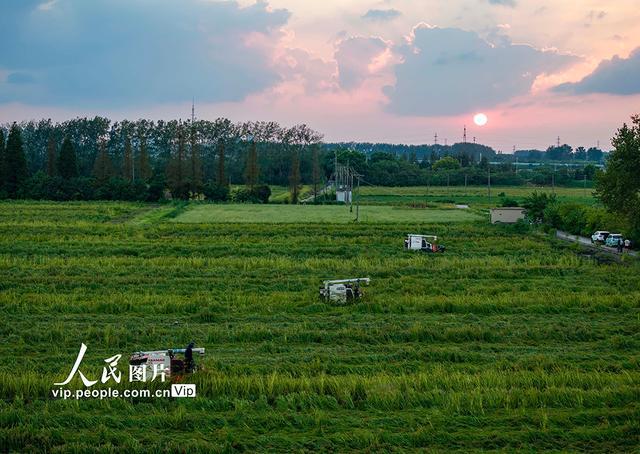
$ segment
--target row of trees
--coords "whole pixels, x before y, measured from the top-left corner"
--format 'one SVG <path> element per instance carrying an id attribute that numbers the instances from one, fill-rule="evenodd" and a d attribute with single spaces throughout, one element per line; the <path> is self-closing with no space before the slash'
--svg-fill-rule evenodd
<path id="1" fill-rule="evenodd" d="M 386 144 L 351 144 L 347 147 L 321 143 L 321 135 L 302 124 L 288 129 L 273 122 L 233 123 L 227 119 L 187 121 L 150 121 L 146 120 L 114 122 L 102 117 L 79 118 L 55 124 L 48 120 L 24 122 L 0 129 L 0 145 L 2 172 L 0 195 L 11 197 L 70 199 L 88 198 L 154 200 L 169 196 L 175 198 L 204 197 L 215 200 L 229 200 L 231 184 L 245 184 L 246 188 L 235 196 L 237 200 L 265 201 L 266 185 L 290 186 L 290 201 L 298 201 L 301 183 L 313 185 L 315 192 L 332 176 L 335 161 L 352 167 L 370 184 L 389 186 L 434 185 L 484 185 L 490 180 L 493 185 L 571 185 L 593 180 L 597 169 L 592 163 L 574 167 L 549 165 L 526 168 L 516 167 L 513 160 L 503 160 L 490 148 L 476 143 L 461 143 L 450 146 L 402 146 L 402 154 L 391 148 L 387 151 L 374 151 Z"/>
<path id="2" fill-rule="evenodd" d="M 485 185 L 490 178 L 492 184 L 499 185 L 525 185 L 523 184 L 570 186 L 577 183 L 584 184 L 586 179 L 591 184 L 598 168 L 591 164 L 573 167 L 548 165 L 522 169 L 516 167 L 513 162 L 491 163 L 488 157 L 483 155 L 476 160 L 472 149 L 461 147 L 456 155 L 434 156 L 419 162 L 415 155 L 399 155 L 389 152 L 376 152 L 368 154 L 353 149 L 333 148 L 333 152 L 325 154 L 324 168 L 329 172 L 333 167 L 333 160 L 337 160 L 340 164 L 347 165 L 363 176 L 367 183 L 386 186 L 445 185 Z"/>
<path id="3" fill-rule="evenodd" d="M 0 129 L 0 162 L 3 168 L 0 189 L 7 197 L 62 198 L 128 198 L 153 200 L 168 195 L 179 198 L 206 196 L 215 199 L 228 199 L 230 183 L 246 183 L 248 192 L 243 198 L 264 200 L 264 184 L 290 185 L 293 199 L 297 197 L 301 183 L 319 184 L 324 175 L 318 167 L 321 135 L 304 125 L 285 128 L 273 122 L 233 123 L 226 119 L 187 121 L 154 122 L 146 120 L 116 122 L 100 117 L 91 119 L 81 118 L 55 124 L 48 120 L 16 124 Z M 5 130 L 9 137 L 5 144 Z"/>
<path id="4" fill-rule="evenodd" d="M 565 162 L 585 161 L 599 163 L 604 162 L 606 155 L 602 150 L 596 147 L 591 147 L 587 149 L 581 146 L 574 149 L 569 145 L 565 144 L 564 145 L 547 147 L 546 151 L 538 150 L 516 150 L 513 156 L 524 162 L 537 162 L 542 161 Z"/>
<path id="5" fill-rule="evenodd" d="M 586 148 L 581 146 L 574 149 L 569 145 L 551 146 L 544 150 L 531 149 L 523 150 L 517 150 L 512 154 L 506 154 L 499 152 L 490 147 L 474 142 L 463 142 L 450 145 L 435 144 L 431 145 L 415 145 L 357 142 L 335 143 L 326 144 L 327 149 L 331 150 L 344 148 L 370 155 L 381 152 L 391 154 L 409 161 L 427 161 L 434 162 L 440 158 L 448 156 L 458 156 L 465 155 L 467 160 L 477 162 L 483 157 L 495 162 L 512 162 L 516 160 L 523 163 L 532 162 L 582 163 L 589 162 L 599 164 L 605 161 L 607 154 L 597 147 Z"/>

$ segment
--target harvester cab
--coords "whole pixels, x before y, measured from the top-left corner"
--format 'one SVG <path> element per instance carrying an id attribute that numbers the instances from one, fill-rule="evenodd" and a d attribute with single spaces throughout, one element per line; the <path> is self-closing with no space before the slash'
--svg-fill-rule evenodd
<path id="1" fill-rule="evenodd" d="M 351 279 L 331 280 L 325 280 L 320 288 L 320 296 L 326 301 L 341 304 L 345 304 L 359 299 L 363 297 L 364 293 L 361 287 L 362 284 L 369 284 L 370 280 L 369 278 L 355 278 Z"/>
<path id="2" fill-rule="evenodd" d="M 204 358 L 205 348 L 192 348 L 192 358 L 189 362 L 186 348 L 178 348 L 176 349 L 169 349 L 163 350 L 134 352 L 131 356 L 129 362 L 130 365 L 146 365 L 146 370 L 148 374 L 153 373 L 154 369 L 158 371 L 163 370 L 167 377 L 174 375 L 180 375 L 193 372 L 199 368 L 193 359 L 196 355 L 200 358 Z M 177 354 L 181 354 L 183 358 L 178 357 Z"/>
<path id="3" fill-rule="evenodd" d="M 405 249 L 416 251 L 420 251 L 428 253 L 440 253 L 445 251 L 445 246 L 437 244 L 438 240 L 438 236 L 432 235 L 408 234 L 404 242 Z"/>

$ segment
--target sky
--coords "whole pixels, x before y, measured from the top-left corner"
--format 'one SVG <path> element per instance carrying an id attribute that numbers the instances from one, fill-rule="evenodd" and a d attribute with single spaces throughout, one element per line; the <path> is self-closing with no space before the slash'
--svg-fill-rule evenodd
<path id="1" fill-rule="evenodd" d="M 516 149 L 545 148 L 558 140 L 576 146 L 609 148 L 614 131 L 640 110 L 640 13 L 636 0 L 582 0 L 570 1 L 544 0 L 281 0 L 257 1 L 165 0 L 1 0 L 0 5 L 0 122 L 47 118 L 59 121 L 80 116 L 104 115 L 114 120 L 189 118 L 194 98 L 197 118 L 212 119 L 222 116 L 238 121 L 274 120 L 286 125 L 304 123 L 324 134 L 325 141 L 362 141 L 419 144 L 428 143 L 462 142 L 465 125 L 468 138 L 506 152 Z M 477 126 L 472 119 L 480 111 L 488 116 L 487 125 Z"/>

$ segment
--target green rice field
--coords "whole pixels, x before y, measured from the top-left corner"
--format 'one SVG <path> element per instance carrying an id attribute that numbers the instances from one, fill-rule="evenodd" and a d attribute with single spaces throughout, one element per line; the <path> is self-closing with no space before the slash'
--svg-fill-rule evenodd
<path id="1" fill-rule="evenodd" d="M 507 226 L 492 226 L 473 210 L 437 209 L 397 209 L 391 206 L 362 206 L 363 223 L 353 223 L 347 208 L 338 206 L 152 205 L 109 202 L 91 203 L 1 202 L 0 215 L 0 452 L 309 452 L 568 451 L 639 452 L 640 441 L 640 265 L 634 261 L 598 265 L 578 250 L 536 231 L 521 233 Z M 127 398 L 66 400 L 52 397 L 53 383 L 65 380 L 83 342 L 89 347 L 80 369 L 89 377 L 99 377 L 106 358 L 122 353 L 119 367 L 124 370 L 131 352 L 184 346 L 191 340 L 207 350 L 200 370 L 182 381 L 197 384 L 197 398 Z M 371 277 L 363 301 L 339 307 L 318 299 L 318 288 L 324 278 Z M 444 254 L 413 253 L 402 249 L 405 233 L 436 233 L 447 248 Z M 76 376 L 69 389 L 84 388 Z"/>
<path id="2" fill-rule="evenodd" d="M 363 203 L 382 204 L 415 204 L 419 203 L 442 204 L 467 204 L 473 208 L 487 208 L 493 206 L 500 206 L 503 200 L 510 199 L 521 202 L 534 191 L 540 192 L 555 193 L 559 201 L 566 202 L 573 202 L 587 204 L 595 204 L 596 200 L 593 196 L 594 189 L 590 188 L 542 187 L 514 186 L 509 187 L 493 186 L 490 190 L 485 186 L 464 186 L 397 187 L 362 186 L 361 191 L 361 199 Z"/>

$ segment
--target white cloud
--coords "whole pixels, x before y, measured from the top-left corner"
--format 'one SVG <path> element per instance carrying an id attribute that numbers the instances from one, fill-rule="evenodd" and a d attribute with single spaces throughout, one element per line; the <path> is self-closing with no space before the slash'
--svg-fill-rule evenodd
<path id="1" fill-rule="evenodd" d="M 640 47 L 634 50 L 627 58 L 622 58 L 616 55 L 612 59 L 602 61 L 595 70 L 580 81 L 575 83 L 566 83 L 555 87 L 554 91 L 576 94 L 602 93 L 620 95 L 631 95 L 640 93 Z"/>
<path id="2" fill-rule="evenodd" d="M 536 78 L 542 74 L 553 72 L 575 61 L 577 57 L 561 54 L 554 50 L 542 51 L 527 45 L 513 44 L 507 41 L 490 44 L 475 33 L 453 28 L 438 28 L 422 24 L 415 28 L 408 44 L 396 50 L 402 55 L 403 61 L 395 67 L 396 84 L 385 89 L 389 99 L 388 110 L 396 114 L 426 116 L 451 115 L 490 108 L 517 96 L 529 93 Z"/>
<path id="3" fill-rule="evenodd" d="M 339 84 L 343 89 L 350 90 L 358 87 L 366 79 L 384 67 L 386 62 L 385 57 L 389 55 L 388 50 L 390 44 L 378 37 L 351 37 L 338 42 L 335 54 L 339 72 Z"/>

